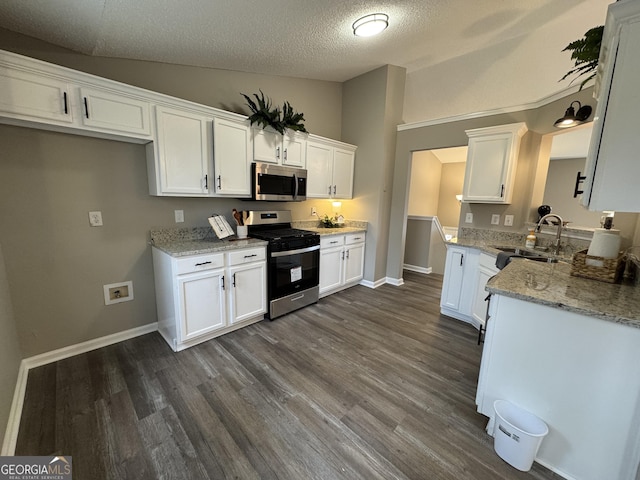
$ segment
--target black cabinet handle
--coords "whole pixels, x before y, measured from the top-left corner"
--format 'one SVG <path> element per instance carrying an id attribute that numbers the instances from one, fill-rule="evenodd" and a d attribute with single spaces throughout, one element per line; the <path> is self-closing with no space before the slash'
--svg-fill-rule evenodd
<path id="1" fill-rule="evenodd" d="M 205 261 L 207 262 L 197 263 L 196 262 L 195 266 L 200 266 L 209 264 L 213 263 L 210 261 Z"/>
<path id="2" fill-rule="evenodd" d="M 279 159 L 280 157 L 280 147 L 277 147 L 276 150 L 276 158 Z"/>
<path id="3" fill-rule="evenodd" d="M 504 184 L 501 184 L 501 190 L 500 197 L 502 198 L 504 195 Z"/>
<path id="4" fill-rule="evenodd" d="M 221 286 L 224 291 L 225 289 L 225 278 L 223 275 L 221 278 Z"/>
<path id="5" fill-rule="evenodd" d="M 232 285 L 235 289 L 236 285 L 236 274 L 234 273 L 232 277 Z"/>
<path id="6" fill-rule="evenodd" d="M 244 258 L 250 258 L 255 257 L 258 255 L 256 254 L 252 254 L 250 255 L 245 255 Z"/>
<path id="7" fill-rule="evenodd" d="M 64 108 L 64 113 L 67 114 L 68 114 L 68 106 L 67 93 L 65 92 L 63 92 Z"/>
<path id="8" fill-rule="evenodd" d="M 205 190 L 208 190 L 208 176 L 206 173 L 204 179 L 205 180 L 205 184 L 204 186 Z"/>
<path id="9" fill-rule="evenodd" d="M 461 254 L 460 261 L 460 266 L 464 265 L 463 264 L 463 262 L 464 254 Z"/>
<path id="10" fill-rule="evenodd" d="M 221 189 L 221 178 L 220 174 L 217 178 L 218 185 L 218 189 Z"/>
<path id="11" fill-rule="evenodd" d="M 576 198 L 579 194 L 583 194 L 584 192 L 583 190 L 579 190 L 580 185 L 585 179 L 586 181 L 586 176 L 581 175 L 580 171 L 577 173 L 573 197 Z"/>
<path id="12" fill-rule="evenodd" d="M 287 158 L 287 150 L 288 149 L 284 148 L 283 153 L 283 158 L 286 162 Z"/>
<path id="13" fill-rule="evenodd" d="M 87 119 L 89 118 L 89 114 L 88 107 L 87 97 L 84 97 L 84 101 L 85 113 Z"/>

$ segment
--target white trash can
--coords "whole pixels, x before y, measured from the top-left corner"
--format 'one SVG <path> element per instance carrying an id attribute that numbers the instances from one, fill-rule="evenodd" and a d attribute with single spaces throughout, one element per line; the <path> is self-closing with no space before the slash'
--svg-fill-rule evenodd
<path id="1" fill-rule="evenodd" d="M 543 438 L 548 434 L 548 428 L 545 422 L 536 416 L 505 400 L 496 400 L 493 405 L 496 414 L 494 432 L 494 448 L 497 454 L 508 463 L 519 470 L 524 471 L 530 470 Z"/>

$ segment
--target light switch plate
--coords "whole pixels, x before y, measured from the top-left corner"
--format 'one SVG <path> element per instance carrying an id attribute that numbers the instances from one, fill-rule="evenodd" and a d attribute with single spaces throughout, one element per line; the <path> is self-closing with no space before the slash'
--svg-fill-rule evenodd
<path id="1" fill-rule="evenodd" d="M 177 223 L 183 223 L 184 221 L 184 211 L 182 210 L 176 210 L 174 211 L 175 221 Z"/>
<path id="2" fill-rule="evenodd" d="M 505 215 L 504 224 L 504 226 L 513 226 L 514 219 L 514 215 Z"/>
<path id="3" fill-rule="evenodd" d="M 465 223 L 473 223 L 473 213 L 471 212 L 467 212 L 465 218 Z"/>
<path id="4" fill-rule="evenodd" d="M 92 211 L 88 213 L 89 217 L 90 226 L 95 227 L 103 226 L 103 222 L 102 218 L 101 211 Z"/>
<path id="5" fill-rule="evenodd" d="M 491 220 L 491 224 L 494 225 L 499 225 L 500 223 L 500 215 L 498 214 L 492 214 Z"/>

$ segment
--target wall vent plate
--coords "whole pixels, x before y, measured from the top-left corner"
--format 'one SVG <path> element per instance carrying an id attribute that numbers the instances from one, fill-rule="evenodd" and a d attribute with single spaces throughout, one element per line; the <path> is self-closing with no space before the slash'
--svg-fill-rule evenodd
<path id="1" fill-rule="evenodd" d="M 103 286 L 105 305 L 109 305 L 134 300 L 132 281 L 127 281 L 125 282 L 116 283 Z"/>

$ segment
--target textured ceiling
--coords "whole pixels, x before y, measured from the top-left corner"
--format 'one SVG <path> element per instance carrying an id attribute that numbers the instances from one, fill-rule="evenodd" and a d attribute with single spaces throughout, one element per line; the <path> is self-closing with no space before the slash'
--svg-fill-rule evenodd
<path id="1" fill-rule="evenodd" d="M 24 34 L 89 55 L 134 59 L 335 81 L 344 81 L 385 64 L 404 66 L 411 72 L 477 51 L 481 52 L 509 40 L 518 41 L 562 15 L 586 8 L 603 5 L 603 0 L 399 0 L 393 1 L 329 0 L 3 0 L 0 4 L 0 27 Z M 383 11 L 390 16 L 390 27 L 378 37 L 360 38 L 353 36 L 351 24 L 361 16 Z M 561 26 L 557 28 L 557 45 L 565 45 L 567 34 Z M 592 12 L 595 24 L 602 23 L 604 16 L 603 7 Z M 539 46 L 531 45 L 532 51 Z"/>

